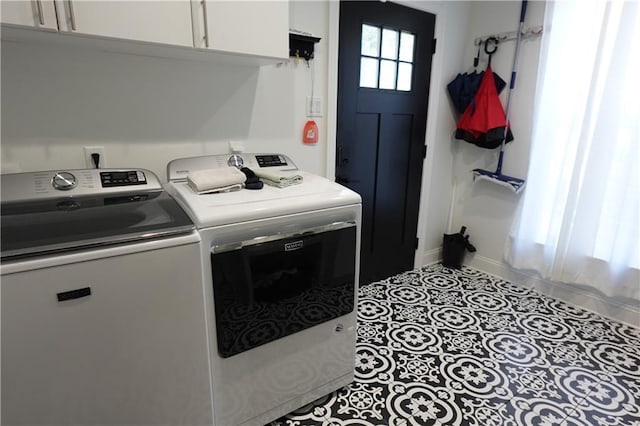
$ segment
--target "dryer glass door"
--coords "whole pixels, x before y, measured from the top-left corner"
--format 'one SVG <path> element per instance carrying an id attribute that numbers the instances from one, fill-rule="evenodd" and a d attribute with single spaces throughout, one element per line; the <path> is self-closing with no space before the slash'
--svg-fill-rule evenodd
<path id="1" fill-rule="evenodd" d="M 218 349 L 219 355 L 225 358 L 253 348 L 349 313 L 353 311 L 355 294 L 356 226 L 354 222 L 341 222 L 323 227 L 311 229 L 294 234 L 263 237 L 237 243 L 214 247 L 211 254 Z"/>

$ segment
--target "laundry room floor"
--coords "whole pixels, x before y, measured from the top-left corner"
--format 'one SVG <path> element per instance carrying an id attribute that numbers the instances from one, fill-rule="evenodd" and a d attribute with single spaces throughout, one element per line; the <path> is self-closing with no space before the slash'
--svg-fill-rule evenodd
<path id="1" fill-rule="evenodd" d="M 275 421 L 271 425 L 311 426 L 456 425 L 599 425 L 640 426 L 640 329 L 610 320 L 468 267 L 458 270 L 433 265 L 361 287 L 359 294 L 355 382 Z"/>

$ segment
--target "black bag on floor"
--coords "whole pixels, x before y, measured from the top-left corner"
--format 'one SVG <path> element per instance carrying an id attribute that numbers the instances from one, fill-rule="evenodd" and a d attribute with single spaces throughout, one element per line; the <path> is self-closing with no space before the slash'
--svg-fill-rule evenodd
<path id="1" fill-rule="evenodd" d="M 458 234 L 443 234 L 442 262 L 443 266 L 456 269 L 461 269 L 463 260 L 464 260 L 465 251 L 475 252 L 476 248 L 468 241 L 469 237 L 464 235 L 467 227 L 463 226 Z"/>

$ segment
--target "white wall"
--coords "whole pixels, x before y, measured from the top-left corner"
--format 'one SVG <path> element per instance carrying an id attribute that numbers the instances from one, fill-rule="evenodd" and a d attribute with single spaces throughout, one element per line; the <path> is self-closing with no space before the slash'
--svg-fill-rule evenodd
<path id="1" fill-rule="evenodd" d="M 451 144 L 454 157 L 453 179 L 456 183 L 456 194 L 453 215 L 453 231 L 457 231 L 462 225 L 466 225 L 472 241 L 478 250 L 477 255 L 499 262 L 503 259 L 504 245 L 518 204 L 519 196 L 503 187 L 484 181 L 473 184 L 471 170 L 478 168 L 496 170 L 499 149 L 491 150 L 479 148 L 469 143 L 452 138 Z M 506 145 L 503 173 L 515 177 L 526 178 L 531 139 L 532 115 L 540 42 L 540 38 L 523 40 L 521 46 L 516 85 L 511 97 L 511 119 L 514 141 Z M 466 45 L 463 70 L 472 70 L 473 60 L 478 48 L 473 45 L 473 38 L 517 30 L 521 1 L 498 1 L 493 2 L 473 2 L 471 13 L 473 18 L 470 22 Z M 508 83 L 515 49 L 515 40 L 501 43 L 492 60 L 492 69 Z M 534 1 L 529 3 L 524 27 L 543 25 L 545 2 Z M 486 56 L 483 52 L 479 68 L 484 69 L 486 65 Z M 504 89 L 501 97 L 505 106 L 508 88 Z"/>
<path id="2" fill-rule="evenodd" d="M 213 64 L 205 62 L 131 55 L 68 47 L 2 41 L 2 172 L 85 168 L 83 146 L 105 146 L 106 167 L 139 167 L 151 169 L 164 180 L 166 163 L 174 158 L 228 152 L 228 140 L 244 140 L 247 151 L 279 151 L 291 155 L 302 169 L 321 174 L 325 172 L 326 130 L 325 118 L 316 118 L 320 131 L 320 143 L 313 145 L 302 145 L 302 128 L 307 119 L 304 108 L 306 96 L 311 95 L 311 70 L 304 62 L 251 68 Z M 328 3 L 306 2 L 290 2 L 290 26 L 312 33 L 322 39 L 316 46 L 316 58 L 313 62 L 315 94 L 322 97 L 326 108 L 326 50 L 328 30 Z"/>

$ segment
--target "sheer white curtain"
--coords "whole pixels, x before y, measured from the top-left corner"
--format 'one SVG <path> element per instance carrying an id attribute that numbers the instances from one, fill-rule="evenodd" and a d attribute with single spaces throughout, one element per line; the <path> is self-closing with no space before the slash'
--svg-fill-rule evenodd
<path id="1" fill-rule="evenodd" d="M 564 0 L 547 3 L 541 58 L 538 76 L 531 155 L 526 188 L 506 249 L 506 260 L 516 268 L 535 270 L 545 278 L 555 281 L 591 285 L 610 297 L 640 298 L 640 5 L 639 1 Z"/>

